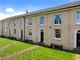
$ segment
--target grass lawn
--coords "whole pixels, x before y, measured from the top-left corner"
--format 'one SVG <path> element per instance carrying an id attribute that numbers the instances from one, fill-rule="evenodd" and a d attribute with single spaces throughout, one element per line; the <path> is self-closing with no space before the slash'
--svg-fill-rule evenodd
<path id="1" fill-rule="evenodd" d="M 24 49 L 29 48 L 30 47 L 33 46 L 32 44 L 29 44 L 28 43 L 27 44 L 23 42 L 20 42 L 18 41 L 14 45 L 12 45 L 9 48 L 4 49 L 3 51 L 0 51 L 0 57 L 5 57 L 5 56 L 15 53 Z M 9 40 L 5 38 L 0 38 L 0 41 L 3 41 L 2 43 L 4 43 L 2 45 L 4 44 L 4 45 L 7 44 L 7 43 L 5 43 L 6 42 L 8 41 L 8 44 L 10 44 L 15 41 L 14 40 Z M 9 41 L 10 41 L 10 42 Z M 0 43 L 1 43 L 1 42 Z M 11 43 L 10 43 L 11 42 Z M 1 44 L 0 45 L 1 45 Z"/>
<path id="2" fill-rule="evenodd" d="M 70 52 L 57 50 L 44 47 L 41 47 L 37 48 L 29 52 L 27 52 L 11 60 L 76 60 L 75 55 L 75 54 Z"/>
<path id="3" fill-rule="evenodd" d="M 52 49 L 45 47 L 40 46 L 40 47 L 34 49 L 21 55 L 17 56 L 13 59 L 13 58 L 10 60 L 76 60 L 76 56 L 75 53 L 67 51 L 64 51 Z M 19 42 L 16 42 L 16 44 L 6 49 L 1 52 L 0 53 L 0 57 L 6 56 L 19 51 L 29 47 L 34 46 L 34 45 L 26 43 L 21 42 L 17 41 Z M 10 44 L 14 41 L 12 40 L 7 39 L 3 38 L 0 38 L 0 44 L 1 42 L 0 47 L 4 45 Z M 5 43 L 8 41 L 9 43 Z M 11 42 L 9 42 L 10 40 Z M 3 42 L 2 43 L 2 41 L 3 41 Z"/>
<path id="4" fill-rule="evenodd" d="M 0 38 L 0 48 L 2 48 L 2 47 L 12 43 L 15 41 L 8 39 L 4 38 Z"/>

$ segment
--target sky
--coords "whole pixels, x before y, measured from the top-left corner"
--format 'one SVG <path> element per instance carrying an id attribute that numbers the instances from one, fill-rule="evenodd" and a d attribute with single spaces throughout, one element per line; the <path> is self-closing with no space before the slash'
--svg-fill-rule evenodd
<path id="1" fill-rule="evenodd" d="M 77 1 L 80 1 L 80 0 L 0 0 L 0 20 L 8 17 L 18 15 L 23 14 L 27 11 L 31 12 L 34 11 L 47 8 L 58 6 L 64 4 Z"/>

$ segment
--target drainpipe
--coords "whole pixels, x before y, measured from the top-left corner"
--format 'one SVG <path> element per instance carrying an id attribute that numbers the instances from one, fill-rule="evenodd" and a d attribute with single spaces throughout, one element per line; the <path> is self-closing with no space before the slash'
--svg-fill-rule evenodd
<path id="1" fill-rule="evenodd" d="M 68 42 L 68 46 L 70 46 L 71 41 L 70 43 L 70 9 L 69 11 L 69 17 L 68 21 L 69 29 L 69 36 L 68 36 L 69 38 Z"/>
<path id="2" fill-rule="evenodd" d="M 3 35 L 3 20 L 2 22 L 2 37 Z"/>
<path id="3" fill-rule="evenodd" d="M 9 38 L 10 36 L 10 22 L 8 23 L 9 33 Z"/>
<path id="4" fill-rule="evenodd" d="M 25 16 L 23 16 L 24 22 L 24 39 L 23 39 L 25 42 Z"/>

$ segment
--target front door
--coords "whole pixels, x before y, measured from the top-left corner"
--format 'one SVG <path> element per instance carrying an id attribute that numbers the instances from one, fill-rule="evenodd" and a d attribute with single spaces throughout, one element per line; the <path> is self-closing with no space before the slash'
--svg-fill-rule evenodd
<path id="1" fill-rule="evenodd" d="M 23 38 L 23 30 L 21 30 L 21 41 Z"/>
<path id="2" fill-rule="evenodd" d="M 45 31 L 41 30 L 41 37 L 40 42 L 44 42 L 44 32 Z"/>
<path id="3" fill-rule="evenodd" d="M 80 47 L 80 32 L 78 32 L 77 35 L 77 47 Z"/>

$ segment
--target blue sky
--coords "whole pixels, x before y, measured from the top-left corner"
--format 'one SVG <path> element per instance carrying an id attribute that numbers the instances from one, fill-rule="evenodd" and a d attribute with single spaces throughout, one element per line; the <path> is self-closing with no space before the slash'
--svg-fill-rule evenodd
<path id="1" fill-rule="evenodd" d="M 7 18 L 9 15 L 14 15 L 24 13 L 27 9 L 29 11 L 33 11 L 42 9 L 46 8 L 53 7 L 67 3 L 73 2 L 78 0 L 0 0 L 0 16 L 3 15 L 5 17 L 4 15 L 6 15 Z M 1 16 L 0 18 L 2 18 Z"/>

